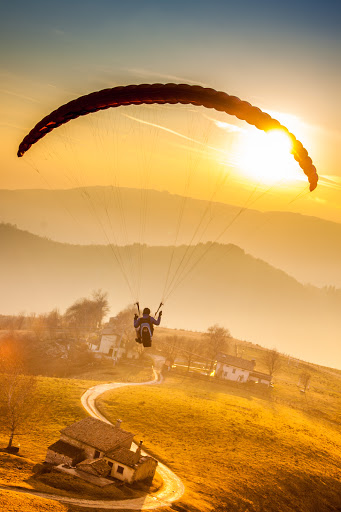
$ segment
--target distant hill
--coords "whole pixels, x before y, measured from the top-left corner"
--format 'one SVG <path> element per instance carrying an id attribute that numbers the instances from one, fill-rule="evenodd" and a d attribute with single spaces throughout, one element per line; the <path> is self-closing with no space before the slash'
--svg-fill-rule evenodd
<path id="1" fill-rule="evenodd" d="M 85 189 L 55 190 L 0 190 L 0 221 L 15 224 L 20 228 L 57 241 L 75 244 L 107 244 L 109 240 L 120 245 L 143 243 L 155 246 L 189 244 L 197 226 L 198 230 L 193 243 L 213 241 L 225 230 L 218 242 L 225 244 L 232 243 L 241 247 L 247 252 L 283 270 L 301 282 L 322 286 L 328 285 L 341 287 L 341 224 L 299 214 L 280 212 L 262 212 L 250 209 L 241 212 L 240 208 L 220 203 L 211 203 L 152 190 L 144 191 L 132 188 L 117 189 L 112 187 L 93 187 Z M 179 232 L 177 229 L 179 216 L 182 211 L 182 215 Z"/>
<path id="2" fill-rule="evenodd" d="M 215 323 L 226 326 L 235 337 L 248 340 L 320 364 L 341 368 L 339 341 L 341 337 L 341 324 L 339 320 L 341 307 L 341 289 L 319 288 L 308 285 L 304 286 L 284 272 L 246 253 L 237 246 L 215 244 L 195 268 L 174 291 L 164 307 L 163 324 L 169 327 L 202 330 Z M 58 307 L 62 312 L 78 298 L 88 296 L 95 289 L 101 288 L 108 292 L 112 315 L 137 298 L 129 290 L 111 247 L 105 246 L 82 246 L 63 244 L 36 236 L 8 225 L 1 225 L 0 279 L 2 292 L 0 296 L 0 312 L 6 314 L 20 312 L 46 312 Z M 163 293 L 172 247 L 145 247 L 141 272 L 141 285 L 139 297 L 142 303 L 156 309 Z M 137 245 L 120 248 L 116 256 L 124 262 L 128 278 L 133 284 L 133 270 L 141 255 L 141 247 Z M 174 250 L 174 262 L 180 261 L 187 247 L 181 246 Z M 198 248 L 198 257 L 208 248 L 204 244 Z"/>

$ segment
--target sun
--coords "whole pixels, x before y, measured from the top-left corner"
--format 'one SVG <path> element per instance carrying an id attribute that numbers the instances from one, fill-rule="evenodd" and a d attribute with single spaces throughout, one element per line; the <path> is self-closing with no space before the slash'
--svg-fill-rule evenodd
<path id="1" fill-rule="evenodd" d="M 301 171 L 291 152 L 292 150 L 292 143 L 288 135 L 282 130 L 272 130 L 268 132 L 263 132 L 251 127 L 243 132 L 239 140 L 238 157 L 238 166 L 243 173 L 254 181 L 260 182 L 266 184 L 273 184 L 284 181 L 289 182 L 304 179 Z"/>

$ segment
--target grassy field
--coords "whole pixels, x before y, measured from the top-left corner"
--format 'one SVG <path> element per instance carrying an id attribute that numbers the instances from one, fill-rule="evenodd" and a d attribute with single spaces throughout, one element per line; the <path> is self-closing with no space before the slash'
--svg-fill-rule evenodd
<path id="1" fill-rule="evenodd" d="M 247 389 L 180 377 L 168 377 L 163 384 L 151 387 L 127 388 L 107 393 L 99 399 L 100 410 L 109 418 L 121 417 L 127 428 L 143 439 L 146 449 L 170 466 L 183 480 L 186 486 L 186 492 L 177 510 L 200 511 L 263 512 L 320 512 L 341 510 L 341 437 L 339 425 L 335 423 L 335 412 L 339 397 L 331 397 L 328 385 L 320 405 L 325 414 L 314 414 L 317 404 L 316 395 L 302 399 L 296 388 L 297 409 L 291 403 L 293 390 L 289 387 L 287 392 L 284 383 L 286 373 L 284 369 L 274 394 L 247 391 Z M 326 378 L 330 384 L 335 378 L 327 374 Z M 322 394 L 321 389 L 317 386 L 313 393 Z M 334 421 L 327 421 L 323 416 L 333 417 Z M 328 402 L 332 411 L 327 415 Z M 314 406 L 308 405 L 311 399 Z"/>
<path id="2" fill-rule="evenodd" d="M 162 511 L 214 512 L 340 512 L 341 508 L 341 372 L 300 362 L 298 367 L 288 365 L 288 358 L 282 355 L 282 367 L 275 375 L 275 389 L 220 383 L 214 380 L 195 380 L 184 375 L 167 375 L 165 381 L 160 385 L 123 388 L 103 395 L 99 401 L 100 410 L 113 421 L 120 416 L 124 428 L 136 434 L 136 440 L 143 439 L 145 448 L 153 455 L 171 467 L 182 479 L 186 487 L 185 495 L 180 502 Z M 100 382 L 117 381 L 140 382 L 150 379 L 152 374 L 150 364 L 114 366 L 104 363 L 102 367 L 78 375 L 79 379 L 39 378 L 41 398 L 48 406 L 49 412 L 38 432 L 32 432 L 18 439 L 21 445 L 19 458 L 0 453 L 0 484 L 18 485 L 56 493 L 98 497 L 98 491 L 68 480 L 47 475 L 41 479 L 33 478 L 33 466 L 45 459 L 47 446 L 57 440 L 61 429 L 87 415 L 80 403 L 80 397 L 86 389 Z M 31 512 L 35 511 L 74 512 L 84 510 L 31 496 L 0 491 L 1 510 Z M 257 370 L 266 371 L 262 364 L 262 348 L 240 341 L 244 358 L 257 360 Z M 296 384 L 302 371 L 309 371 L 311 375 L 311 389 L 303 395 Z M 138 495 L 137 490 L 126 488 L 126 497 Z M 0 446 L 7 445 L 7 437 L 1 434 Z"/>
<path id="3" fill-rule="evenodd" d="M 111 364 L 102 373 L 97 369 L 82 376 L 90 380 L 66 379 L 39 377 L 39 388 L 41 401 L 45 403 L 48 409 L 48 413 L 39 428 L 24 435 L 14 439 L 14 445 L 20 443 L 20 456 L 14 456 L 0 451 L 0 484 L 23 487 L 56 494 L 93 499 L 120 499 L 131 498 L 143 495 L 147 489 L 127 486 L 118 489 L 113 486 L 105 489 L 101 489 L 66 475 L 54 474 L 46 474 L 38 477 L 34 475 L 34 466 L 44 460 L 48 446 L 59 439 L 60 431 L 67 426 L 87 416 L 86 411 L 82 408 L 80 399 L 85 390 L 98 383 L 111 381 L 136 382 L 146 381 L 152 378 L 151 364 L 145 366 L 135 365 L 123 365 L 113 368 Z M 0 490 L 0 510 L 29 512 L 40 511 L 60 512 L 77 510 L 77 507 L 71 507 L 31 496 L 5 492 Z M 2 432 L 0 436 L 0 447 L 6 447 L 9 438 Z M 163 484 L 156 477 L 152 490 Z"/>

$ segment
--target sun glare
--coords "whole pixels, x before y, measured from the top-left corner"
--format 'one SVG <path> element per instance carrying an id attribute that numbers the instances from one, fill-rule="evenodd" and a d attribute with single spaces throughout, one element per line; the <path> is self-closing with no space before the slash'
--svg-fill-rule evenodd
<path id="1" fill-rule="evenodd" d="M 292 147 L 291 140 L 284 131 L 278 130 L 273 130 L 266 133 L 252 128 L 244 131 L 240 141 L 240 145 L 238 153 L 238 165 L 242 172 L 254 181 L 261 182 L 265 184 L 272 184 L 282 180 L 286 182 L 305 179 L 291 153 Z"/>

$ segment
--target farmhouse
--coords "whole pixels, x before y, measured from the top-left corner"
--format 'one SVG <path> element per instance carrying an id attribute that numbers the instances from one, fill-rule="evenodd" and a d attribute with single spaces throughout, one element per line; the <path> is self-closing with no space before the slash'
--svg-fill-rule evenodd
<path id="1" fill-rule="evenodd" d="M 218 353 L 215 374 L 217 378 L 240 382 L 246 382 L 251 381 L 269 386 L 271 381 L 271 376 L 255 370 L 256 360 L 247 360 L 240 357 L 233 356 L 222 353 Z"/>
<path id="2" fill-rule="evenodd" d="M 101 354 L 106 355 L 114 360 L 120 359 L 124 356 L 130 359 L 137 359 L 139 356 L 139 354 L 135 347 L 136 344 L 132 345 L 132 348 L 129 347 L 129 343 L 122 335 L 118 335 L 114 329 L 110 326 L 103 329 L 100 338 L 99 343 L 89 343 L 90 350 L 94 351 Z"/>
<path id="3" fill-rule="evenodd" d="M 45 462 L 55 465 L 65 464 L 87 473 L 97 476 L 113 477 L 123 481 L 130 482 L 147 479 L 153 479 L 158 462 L 153 458 L 142 454 L 142 441 L 136 451 L 132 450 L 133 434 L 121 428 L 121 420 L 117 420 L 115 426 L 95 418 L 89 417 L 71 425 L 63 429 L 59 440 L 48 448 Z"/>

